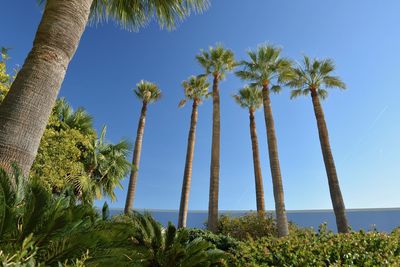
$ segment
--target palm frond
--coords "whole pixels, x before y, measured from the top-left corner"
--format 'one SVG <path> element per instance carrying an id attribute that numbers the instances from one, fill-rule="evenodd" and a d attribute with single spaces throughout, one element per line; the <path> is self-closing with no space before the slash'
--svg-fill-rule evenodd
<path id="1" fill-rule="evenodd" d="M 193 12 L 196 13 L 200 13 L 206 10 L 210 4 L 208 0 L 150 0 L 146 1 L 140 0 L 94 0 L 91 7 L 91 23 L 94 24 L 112 19 L 123 28 L 136 31 L 150 23 L 153 19 L 157 21 L 161 28 L 173 29 L 179 21 L 181 21 L 187 17 Z"/>
<path id="2" fill-rule="evenodd" d="M 224 78 L 226 72 L 232 71 L 237 65 L 235 60 L 233 51 L 225 48 L 220 44 L 218 44 L 214 47 L 210 47 L 208 51 L 201 50 L 199 55 L 196 56 L 197 61 L 203 68 L 206 74 L 210 74 L 217 75 L 220 79 Z"/>
<path id="3" fill-rule="evenodd" d="M 317 59 L 312 59 L 307 56 L 304 56 L 302 64 L 298 64 L 298 67 L 293 67 L 283 75 L 287 86 L 294 88 L 292 92 L 291 97 L 292 98 L 302 95 L 308 95 L 314 89 L 321 99 L 325 99 L 328 95 L 327 89 L 332 88 L 346 89 L 346 85 L 339 77 L 330 75 L 335 69 L 334 62 L 330 59 L 319 60 Z"/>
<path id="4" fill-rule="evenodd" d="M 161 97 L 162 96 L 161 91 L 157 85 L 151 82 L 150 82 L 142 80 L 136 85 L 136 89 L 134 91 L 137 97 L 146 103 L 152 103 L 158 101 Z"/>

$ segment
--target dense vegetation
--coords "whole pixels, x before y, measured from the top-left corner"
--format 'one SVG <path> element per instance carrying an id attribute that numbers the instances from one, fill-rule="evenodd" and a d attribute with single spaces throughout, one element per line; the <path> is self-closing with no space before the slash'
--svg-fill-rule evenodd
<path id="1" fill-rule="evenodd" d="M 248 60 L 236 61 L 233 51 L 220 45 L 202 51 L 195 58 L 204 71 L 201 75 L 191 77 L 182 84 L 185 96 L 178 106 L 183 106 L 188 100 L 193 102 L 181 196 L 178 229 L 170 223 L 164 228 L 149 215 L 133 212 L 133 208 L 147 107 L 161 98 L 161 91 L 155 83 L 140 81 L 134 91 L 143 104 L 135 141 L 132 164 L 127 160 L 131 146 L 125 139 L 114 144 L 106 141 L 106 126 L 99 133 L 94 129 L 92 118 L 83 108 L 73 109 L 65 99 L 56 98 L 69 63 L 75 52 L 87 23 L 113 19 L 123 27 L 137 30 L 155 18 L 162 27 L 172 28 L 177 20 L 185 18 L 192 12 L 201 12 L 209 6 L 208 0 L 128 1 L 71 0 L 66 5 L 64 0 L 40 1 L 44 8 L 43 16 L 30 53 L 21 69 L 12 74 L 7 71 L 7 49 L 1 49 L 0 68 L 0 127 L 0 146 L 0 266 L 147 266 L 151 267 L 228 266 L 400 266 L 400 233 L 398 229 L 389 234 L 376 232 L 351 232 L 348 223 L 338 177 L 329 141 L 329 136 L 321 101 L 327 97 L 329 88 L 346 89 L 345 83 L 332 74 L 335 70 L 334 62 L 329 59 L 318 60 L 304 56 L 303 61 L 297 64 L 281 55 L 282 50 L 272 45 L 262 45 L 253 51 L 248 51 Z M 310 96 L 312 101 L 339 235 L 327 230 L 322 224 L 316 233 L 313 229 L 301 229 L 287 221 L 280 164 L 270 95 L 281 91 L 285 87 L 292 88 L 291 97 Z M 238 218 L 218 217 L 220 154 L 220 85 L 227 73 L 233 71 L 242 80 L 248 82 L 234 97 L 237 103 L 249 111 L 253 155 L 257 212 Z M 209 96 L 213 102 L 212 138 L 208 227 L 211 231 L 185 228 L 187 217 L 198 107 Z M 263 182 L 254 113 L 257 108 L 263 108 L 275 204 L 276 220 L 265 212 Z M 115 200 L 114 188 L 131 172 L 124 214 L 110 218 L 107 203 L 99 214 L 92 202 L 105 196 Z M 210 93 L 208 78 L 213 79 Z"/>

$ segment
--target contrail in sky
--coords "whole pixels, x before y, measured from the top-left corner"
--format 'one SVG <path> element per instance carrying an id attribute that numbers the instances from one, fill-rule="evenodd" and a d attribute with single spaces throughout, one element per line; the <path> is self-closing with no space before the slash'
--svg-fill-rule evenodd
<path id="1" fill-rule="evenodd" d="M 352 152 L 358 147 L 360 146 L 370 131 L 374 128 L 376 124 L 381 118 L 388 108 L 389 106 L 387 105 L 383 107 L 383 108 L 378 114 L 373 121 L 366 131 L 364 133 L 357 142 L 350 150 L 344 158 L 343 161 L 347 161 L 351 156 Z"/>

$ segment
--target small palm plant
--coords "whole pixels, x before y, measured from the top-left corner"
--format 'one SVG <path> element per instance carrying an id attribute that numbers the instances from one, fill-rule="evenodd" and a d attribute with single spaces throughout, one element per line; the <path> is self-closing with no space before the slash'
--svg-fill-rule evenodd
<path id="1" fill-rule="evenodd" d="M 235 68 L 236 64 L 234 57 L 234 53 L 230 50 L 225 48 L 221 45 L 217 45 L 216 47 L 210 47 L 208 51 L 203 50 L 195 57 L 204 70 L 206 75 L 212 75 L 213 79 L 213 89 L 212 93 L 213 99 L 213 115 L 212 138 L 212 149 L 210 172 L 210 193 L 209 198 L 208 221 L 208 229 L 214 232 L 217 232 L 218 210 L 219 178 L 220 164 L 220 103 L 219 84 L 220 80 L 224 78 L 227 72 L 231 71 Z"/>
<path id="2" fill-rule="evenodd" d="M 262 92 L 264 112 L 265 121 L 267 133 L 268 148 L 275 204 L 275 208 L 277 221 L 278 231 L 278 236 L 285 236 L 289 234 L 288 224 L 285 207 L 283 185 L 280 166 L 274 120 L 272 110 L 270 96 L 271 91 L 278 94 L 281 90 L 280 83 L 291 64 L 290 60 L 280 57 L 281 49 L 270 45 L 262 45 L 255 51 L 248 51 L 249 61 L 241 61 L 243 69 L 235 73 L 238 77 L 262 88 Z"/>
<path id="3" fill-rule="evenodd" d="M 96 255 L 95 251 L 108 246 L 107 250 L 113 249 L 116 240 L 129 241 L 129 236 L 133 235 L 133 230 L 120 223 L 101 221 L 96 211 L 92 206 L 84 204 L 76 204 L 73 198 L 65 195 L 55 196 L 48 192 L 45 187 L 41 185 L 40 181 L 24 178 L 15 167 L 13 174 L 9 174 L 0 168 L 0 254 L 9 255 L 15 254 L 20 262 L 26 262 L 33 258 L 44 266 L 59 266 L 58 262 L 67 262 L 75 258 L 81 257 L 88 249 L 94 253 L 91 258 L 93 261 L 104 256 L 106 251 Z"/>
<path id="4" fill-rule="evenodd" d="M 89 148 L 87 160 L 85 163 L 87 173 L 91 181 L 91 191 L 95 197 L 99 199 L 103 196 L 109 196 L 113 202 L 116 198 L 114 191 L 116 187 L 122 188 L 120 181 L 127 175 L 131 167 L 131 163 L 127 159 L 132 146 L 127 140 L 122 140 L 114 144 L 106 142 L 105 138 L 106 132 L 106 126 L 104 126 L 98 139 L 93 140 Z"/>
<path id="5" fill-rule="evenodd" d="M 255 86 L 247 86 L 237 92 L 239 93 L 234 96 L 235 101 L 243 108 L 247 108 L 249 112 L 250 124 L 250 134 L 252 143 L 253 159 L 254 170 L 256 191 L 256 200 L 257 210 L 259 214 L 265 214 L 265 206 L 264 195 L 263 182 L 260 161 L 258 142 L 254 112 L 262 106 L 262 92 Z"/>
<path id="6" fill-rule="evenodd" d="M 138 125 L 136 138 L 133 155 L 132 165 L 133 165 L 131 173 L 130 178 L 127 196 L 125 206 L 125 213 L 131 212 L 133 205 L 134 198 L 136 186 L 141 153 L 143 136 L 144 132 L 145 125 L 145 121 L 148 103 L 149 104 L 153 103 L 159 100 L 161 96 L 161 92 L 157 85 L 153 83 L 146 81 L 141 80 L 136 86 L 134 92 L 138 98 L 142 101 L 142 107 Z"/>
<path id="7" fill-rule="evenodd" d="M 192 76 L 187 80 L 182 83 L 184 90 L 185 98 L 179 102 L 179 107 L 183 107 L 187 101 L 193 101 L 192 108 L 190 127 L 188 136 L 188 140 L 184 173 L 182 188 L 180 207 L 179 211 L 178 228 L 186 227 L 187 216 L 188 208 L 188 204 L 191 180 L 195 141 L 195 135 L 197 123 L 198 115 L 198 107 L 204 100 L 210 96 L 208 89 L 210 85 L 207 80 L 207 77 L 204 76 L 200 77 Z"/>
<path id="8" fill-rule="evenodd" d="M 345 211 L 345 207 L 342 195 L 330 144 L 329 137 L 323 110 L 320 99 L 325 99 L 328 94 L 327 89 L 333 88 L 346 89 L 344 82 L 338 76 L 332 76 L 332 72 L 336 69 L 333 61 L 329 59 L 320 60 L 314 59 L 304 56 L 303 64 L 292 68 L 288 76 L 286 77 L 288 86 L 294 88 L 291 93 L 291 98 L 295 98 L 302 95 L 311 95 L 315 115 L 318 129 L 320 142 L 324 161 L 327 174 L 329 187 L 338 230 L 338 232 L 345 233 L 349 232 L 349 227 Z"/>
<path id="9" fill-rule="evenodd" d="M 196 266 L 200 267 L 217 266 L 226 266 L 225 255 L 223 251 L 214 248 L 212 244 L 200 238 L 190 240 L 188 231 L 185 229 L 178 230 L 169 222 L 167 229 L 162 229 L 161 225 L 157 222 L 148 214 L 142 215 L 136 213 L 133 217 L 136 231 L 132 238 L 133 242 L 133 248 L 132 253 L 129 257 L 133 266 L 156 267 L 173 267 Z"/>

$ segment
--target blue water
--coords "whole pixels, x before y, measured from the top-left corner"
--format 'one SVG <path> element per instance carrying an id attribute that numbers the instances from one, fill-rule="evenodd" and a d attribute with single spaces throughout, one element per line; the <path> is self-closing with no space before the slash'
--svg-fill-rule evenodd
<path id="1" fill-rule="evenodd" d="M 348 219 L 352 229 L 357 231 L 361 229 L 368 230 L 376 229 L 380 231 L 389 232 L 400 225 L 400 208 L 391 208 L 389 209 L 367 209 L 347 210 Z M 332 210 L 306 210 L 302 211 L 287 211 L 288 220 L 302 227 L 312 227 L 318 230 L 318 226 L 323 223 L 327 223 L 328 228 L 336 232 L 336 226 L 334 214 Z M 150 213 L 154 218 L 164 225 L 166 225 L 170 221 L 176 225 L 178 218 L 178 211 L 156 210 L 144 210 Z M 194 228 L 205 228 L 204 224 L 207 220 L 207 211 L 192 211 L 188 213 L 187 226 Z M 232 217 L 242 216 L 252 211 L 221 211 L 219 215 L 226 215 Z M 109 212 L 113 215 L 122 213 L 124 211 L 117 209 L 113 209 Z M 143 212 L 143 210 L 139 210 L 139 212 Z"/>

